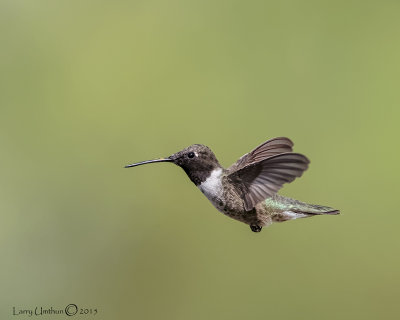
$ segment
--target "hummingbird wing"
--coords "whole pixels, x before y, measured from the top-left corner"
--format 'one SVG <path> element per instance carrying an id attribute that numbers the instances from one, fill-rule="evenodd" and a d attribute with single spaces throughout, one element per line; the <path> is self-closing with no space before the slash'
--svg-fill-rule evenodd
<path id="1" fill-rule="evenodd" d="M 238 193 L 242 195 L 244 202 L 246 211 L 251 210 L 258 203 L 273 195 L 281 188 L 284 183 L 292 182 L 296 177 L 300 177 L 304 171 L 308 168 L 309 161 L 304 155 L 296 153 L 281 153 L 262 160 L 258 162 L 254 162 L 227 175 L 232 180 L 238 191 Z"/>
<path id="2" fill-rule="evenodd" d="M 278 137 L 269 140 L 260 145 L 250 152 L 244 155 L 235 163 L 228 168 L 228 172 L 232 173 L 242 168 L 251 163 L 258 162 L 265 159 L 278 154 L 292 152 L 293 142 L 289 139 L 285 137 Z"/>

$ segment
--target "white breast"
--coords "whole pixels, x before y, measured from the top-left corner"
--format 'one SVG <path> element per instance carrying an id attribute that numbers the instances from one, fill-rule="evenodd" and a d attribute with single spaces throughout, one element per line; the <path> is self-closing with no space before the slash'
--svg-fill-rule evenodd
<path id="1" fill-rule="evenodd" d="M 222 197 L 223 192 L 221 178 L 222 180 L 222 168 L 219 168 L 212 171 L 210 176 L 203 182 L 199 185 L 199 188 L 211 202 L 215 205 L 216 201 Z"/>

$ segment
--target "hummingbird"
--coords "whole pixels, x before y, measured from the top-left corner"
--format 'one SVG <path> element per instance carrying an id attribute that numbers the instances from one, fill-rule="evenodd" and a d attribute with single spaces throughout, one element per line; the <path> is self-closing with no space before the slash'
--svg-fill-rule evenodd
<path id="1" fill-rule="evenodd" d="M 270 225 L 274 222 L 279 222 L 325 214 L 330 215 L 335 215 L 341 212 L 330 207 L 306 203 L 277 194 L 278 190 L 286 183 L 290 183 L 296 178 L 301 176 L 308 167 L 309 161 L 307 157 L 301 154 L 292 152 L 293 142 L 285 137 L 277 137 L 263 143 L 250 152 L 241 157 L 227 169 L 223 168 L 210 148 L 201 144 L 194 144 L 168 157 L 144 161 L 124 166 L 128 168 L 151 163 L 170 162 L 182 168 L 190 179 L 210 201 L 218 211 L 229 217 L 249 225 L 252 232 L 260 232 L 262 228 Z"/>

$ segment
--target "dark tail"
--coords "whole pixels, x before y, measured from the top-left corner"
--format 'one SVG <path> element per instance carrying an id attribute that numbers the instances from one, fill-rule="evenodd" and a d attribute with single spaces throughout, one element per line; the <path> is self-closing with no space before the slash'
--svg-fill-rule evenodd
<path id="1" fill-rule="evenodd" d="M 297 200 L 285 197 L 279 195 L 275 195 L 273 201 L 279 202 L 279 210 L 272 217 L 273 221 L 279 222 L 284 221 L 301 218 L 310 217 L 316 215 L 335 215 L 340 214 L 340 211 L 336 209 L 330 207 L 324 206 L 305 203 Z"/>
<path id="2" fill-rule="evenodd" d="M 340 211 L 336 209 L 329 207 L 325 206 L 302 203 L 302 205 L 297 208 L 299 211 L 301 213 L 313 215 L 319 215 L 323 214 L 334 215 L 340 214 Z"/>

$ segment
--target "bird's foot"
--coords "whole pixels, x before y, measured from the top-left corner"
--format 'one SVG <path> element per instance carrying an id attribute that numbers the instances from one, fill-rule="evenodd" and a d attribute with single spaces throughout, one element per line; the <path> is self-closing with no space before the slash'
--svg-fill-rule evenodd
<path id="1" fill-rule="evenodd" d="M 251 230 L 254 232 L 260 232 L 262 229 L 262 227 L 258 225 L 250 225 Z"/>

